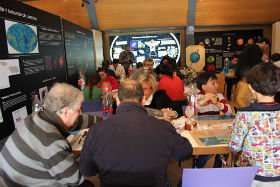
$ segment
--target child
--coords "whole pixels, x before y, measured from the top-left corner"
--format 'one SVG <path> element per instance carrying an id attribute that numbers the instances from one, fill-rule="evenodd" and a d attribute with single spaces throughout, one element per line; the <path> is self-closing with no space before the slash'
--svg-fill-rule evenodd
<path id="1" fill-rule="evenodd" d="M 199 75 L 197 79 L 197 85 L 198 89 L 202 92 L 199 92 L 197 98 L 198 102 L 197 103 L 198 115 L 219 115 L 221 110 L 225 115 L 231 115 L 232 111 L 230 105 L 226 103 L 226 101 L 221 93 L 218 93 L 218 87 L 217 78 L 214 72 L 204 72 L 200 74 Z M 189 108 L 187 107 L 185 112 L 185 116 L 188 117 L 189 112 Z"/>
<path id="2" fill-rule="evenodd" d="M 235 91 L 234 98 L 234 108 L 236 113 L 238 108 L 246 107 L 250 105 L 250 100 L 251 96 L 248 84 L 246 79 L 246 75 L 249 70 L 249 69 L 244 68 L 240 70 L 241 79 L 238 83 Z"/>
<path id="3" fill-rule="evenodd" d="M 197 79 L 197 86 L 198 88 L 201 92 L 198 93 L 198 101 L 197 103 L 198 115 L 219 115 L 220 111 L 221 111 L 226 115 L 231 115 L 232 111 L 230 105 L 226 103 L 226 101 L 224 98 L 222 94 L 218 93 L 218 89 L 217 78 L 214 72 L 204 72 L 200 74 L 199 75 Z M 195 167 L 199 168 L 203 168 L 209 159 L 213 157 L 215 155 L 200 155 L 197 164 Z M 214 167 L 221 167 L 221 163 L 218 157 L 216 157 Z M 190 107 L 187 107 L 185 113 L 186 118 L 190 112 L 188 111 Z M 227 160 L 228 155 L 224 155 L 224 156 Z"/>
<path id="4" fill-rule="evenodd" d="M 279 136 L 280 132 L 280 104 L 274 101 L 274 97 L 280 87 L 280 69 L 275 66 L 274 64 L 259 64 L 253 67 L 251 71 L 248 74 L 247 79 L 251 93 L 256 102 L 249 107 L 241 108 L 239 110 L 234 121 L 232 130 L 229 141 L 229 147 L 232 151 L 241 153 L 241 154 L 238 164 L 240 166 L 258 166 L 260 167 L 251 187 L 262 186 L 280 186 L 280 172 L 279 168 L 280 152 L 280 140 Z"/>
<path id="5" fill-rule="evenodd" d="M 84 101 L 94 101 L 101 100 L 101 88 L 98 88 L 98 84 L 100 83 L 101 79 L 98 73 L 96 73 L 92 75 L 91 76 L 89 80 L 89 87 L 84 88 L 83 91 L 84 97 Z"/>

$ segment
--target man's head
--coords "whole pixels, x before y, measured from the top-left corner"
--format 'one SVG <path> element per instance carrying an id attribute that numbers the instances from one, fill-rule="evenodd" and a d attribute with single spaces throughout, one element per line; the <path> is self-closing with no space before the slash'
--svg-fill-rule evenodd
<path id="1" fill-rule="evenodd" d="M 108 60 L 104 60 L 102 63 L 102 68 L 109 68 L 110 62 Z"/>
<path id="2" fill-rule="evenodd" d="M 137 81 L 135 80 L 128 80 L 120 84 L 118 91 L 117 104 L 118 105 L 124 102 L 134 102 L 138 103 L 143 104 L 145 100 L 144 99 L 144 93 L 142 85 Z"/>
<path id="3" fill-rule="evenodd" d="M 170 61 L 170 57 L 167 55 L 166 55 L 161 59 L 161 63 L 168 63 Z"/>
<path id="4" fill-rule="evenodd" d="M 264 96 L 273 96 L 279 91 L 280 87 L 280 69 L 274 65 L 273 64 L 265 63 L 260 63 L 262 64 L 255 65 L 249 72 L 246 78 L 248 83 L 251 90 L 251 92 L 257 92 L 263 95 Z"/>
<path id="5" fill-rule="evenodd" d="M 125 52 L 130 52 L 130 45 L 126 45 L 125 48 Z"/>
<path id="6" fill-rule="evenodd" d="M 152 72 L 153 71 L 153 67 L 154 63 L 153 59 L 149 58 L 148 58 L 144 60 L 144 67 L 147 67 L 149 72 Z"/>
<path id="7" fill-rule="evenodd" d="M 197 79 L 197 85 L 198 89 L 205 92 L 206 93 L 211 93 L 216 94 L 218 91 L 217 77 L 214 72 L 204 72 L 200 74 L 199 75 Z"/>
<path id="8" fill-rule="evenodd" d="M 66 129 L 70 128 L 74 123 L 78 117 L 81 113 L 81 105 L 84 99 L 83 94 L 80 90 L 76 88 L 71 85 L 64 83 L 56 83 L 51 89 L 46 96 L 46 98 L 44 102 L 44 108 L 51 111 L 56 112 L 62 121 Z"/>
<path id="9" fill-rule="evenodd" d="M 115 59 L 114 58 L 113 63 L 114 68 L 117 68 L 119 64 L 119 59 Z"/>
<path id="10" fill-rule="evenodd" d="M 262 51 L 264 51 L 268 49 L 269 49 L 270 45 L 270 42 L 268 38 L 264 37 L 263 37 L 257 41 L 256 44 L 260 47 Z"/>

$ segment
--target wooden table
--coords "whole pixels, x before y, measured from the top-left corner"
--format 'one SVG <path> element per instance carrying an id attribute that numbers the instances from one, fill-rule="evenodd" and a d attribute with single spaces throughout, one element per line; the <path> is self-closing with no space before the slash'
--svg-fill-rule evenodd
<path id="1" fill-rule="evenodd" d="M 200 130 L 190 131 L 184 130 L 184 131 L 180 133 L 183 137 L 185 137 L 189 140 L 193 147 L 193 155 L 199 155 L 218 154 L 230 154 L 230 150 L 229 149 L 228 144 L 223 144 L 213 145 L 207 146 L 202 143 L 199 138 L 203 138 L 215 136 L 229 135 L 230 131 L 230 129 L 229 128 L 221 129 L 210 129 L 206 130 Z M 211 128 L 211 125 L 215 125 L 223 123 L 229 123 L 233 122 L 233 119 L 228 119 L 226 120 L 221 120 L 199 121 L 200 126 L 201 125 L 209 125 Z"/>

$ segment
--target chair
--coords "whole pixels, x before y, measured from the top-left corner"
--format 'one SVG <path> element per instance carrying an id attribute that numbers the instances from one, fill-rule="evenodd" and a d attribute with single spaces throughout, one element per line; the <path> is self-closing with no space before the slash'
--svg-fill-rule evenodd
<path id="1" fill-rule="evenodd" d="M 83 102 L 82 105 L 82 109 L 83 113 L 87 113 L 96 112 L 102 111 L 102 101 L 92 101 L 90 102 Z"/>
<path id="2" fill-rule="evenodd" d="M 259 168 L 260 167 L 235 167 L 231 168 L 213 168 L 191 169 L 184 169 L 183 172 L 182 183 L 182 187 L 250 187 Z"/>
<path id="3" fill-rule="evenodd" d="M 173 103 L 174 104 L 176 108 L 176 112 L 178 113 L 178 116 L 183 116 L 184 115 L 184 111 L 182 110 L 182 106 L 185 105 L 189 104 L 188 103 L 188 101 L 186 100 L 177 100 L 173 101 Z"/>
<path id="4" fill-rule="evenodd" d="M 183 116 L 186 109 L 187 105 L 184 105 L 182 106 Z"/>

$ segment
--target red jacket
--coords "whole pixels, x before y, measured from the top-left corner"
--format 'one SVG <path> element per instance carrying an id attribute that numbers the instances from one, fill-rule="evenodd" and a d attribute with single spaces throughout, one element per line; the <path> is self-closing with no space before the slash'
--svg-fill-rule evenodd
<path id="1" fill-rule="evenodd" d="M 164 75 L 159 82 L 159 86 L 158 89 L 161 90 L 165 90 L 167 95 L 168 95 L 171 100 L 184 100 L 184 82 L 177 76 L 176 75 L 172 78 L 166 75 Z"/>
<path id="2" fill-rule="evenodd" d="M 119 85 L 116 79 L 112 76 L 107 76 L 107 80 L 104 82 L 110 82 L 112 86 L 112 90 L 118 89 Z M 102 84 L 103 84 L 102 82 L 99 86 L 99 88 L 102 88 Z"/>

